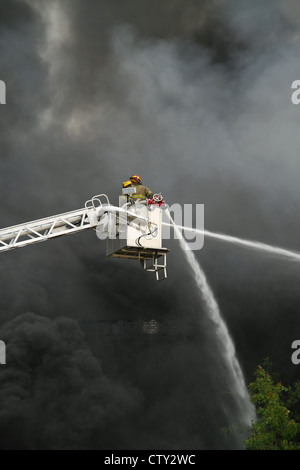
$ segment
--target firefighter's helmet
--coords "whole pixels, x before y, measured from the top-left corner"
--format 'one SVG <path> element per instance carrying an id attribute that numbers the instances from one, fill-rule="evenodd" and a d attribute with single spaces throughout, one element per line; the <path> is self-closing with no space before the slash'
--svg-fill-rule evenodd
<path id="1" fill-rule="evenodd" d="M 139 175 L 134 175 L 130 177 L 130 180 L 133 182 L 137 182 L 138 184 L 142 184 L 142 183 L 141 179 Z"/>

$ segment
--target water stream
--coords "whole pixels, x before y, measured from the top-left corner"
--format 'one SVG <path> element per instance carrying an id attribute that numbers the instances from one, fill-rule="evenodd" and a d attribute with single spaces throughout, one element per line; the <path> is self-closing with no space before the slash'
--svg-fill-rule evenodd
<path id="1" fill-rule="evenodd" d="M 195 256 L 193 251 L 190 250 L 181 234 L 181 227 L 176 226 L 167 208 L 166 212 L 174 229 L 186 259 L 192 271 L 195 282 L 205 306 L 205 310 L 213 326 L 216 339 L 218 341 L 224 363 L 227 367 L 233 394 L 240 411 L 240 420 L 245 424 L 250 425 L 252 420 L 255 419 L 255 413 L 253 405 L 251 404 L 246 384 L 236 353 L 235 348 L 227 327 L 222 317 L 218 304 L 210 287 L 207 281 L 205 274 Z"/>

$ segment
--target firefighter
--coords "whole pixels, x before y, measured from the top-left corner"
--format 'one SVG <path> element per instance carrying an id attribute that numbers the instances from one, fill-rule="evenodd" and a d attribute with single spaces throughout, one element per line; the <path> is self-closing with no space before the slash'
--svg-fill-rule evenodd
<path id="1" fill-rule="evenodd" d="M 140 176 L 136 175 L 134 175 L 130 177 L 130 181 L 126 181 L 123 185 L 124 188 L 131 187 L 136 187 L 136 193 L 131 194 L 131 198 L 135 203 L 139 198 L 139 200 L 146 201 L 147 199 L 151 199 L 153 198 L 153 194 L 150 190 L 150 189 L 143 185 Z"/>

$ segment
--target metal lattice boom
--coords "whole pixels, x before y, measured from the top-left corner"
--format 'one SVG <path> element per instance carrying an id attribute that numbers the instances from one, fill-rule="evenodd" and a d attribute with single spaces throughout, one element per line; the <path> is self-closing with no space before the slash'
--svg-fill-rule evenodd
<path id="1" fill-rule="evenodd" d="M 14 226 L 0 230 L 0 252 L 10 250 L 28 245 L 45 241 L 50 239 L 93 228 L 97 226 L 97 220 L 93 215 L 93 210 L 89 208 L 85 208 L 83 209 L 69 212 Z"/>
<path id="2" fill-rule="evenodd" d="M 157 213 L 157 209 L 152 210 L 140 205 L 128 210 L 128 203 L 119 207 L 111 206 L 106 194 L 100 194 L 85 202 L 85 208 L 5 228 L 0 230 L 0 252 L 8 251 L 19 248 L 90 229 L 97 229 L 97 234 L 101 240 L 104 234 L 107 239 L 107 256 L 112 257 L 132 259 L 141 261 L 144 271 L 154 272 L 158 281 L 162 280 L 167 278 L 166 263 L 166 255 L 169 250 L 161 246 L 161 214 Z M 146 208 L 146 215 L 142 212 Z M 157 228 L 155 230 L 151 229 L 152 226 Z"/>

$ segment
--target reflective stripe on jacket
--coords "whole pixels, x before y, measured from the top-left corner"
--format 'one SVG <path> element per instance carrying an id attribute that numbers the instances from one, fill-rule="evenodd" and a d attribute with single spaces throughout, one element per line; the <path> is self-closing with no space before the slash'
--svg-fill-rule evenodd
<path id="1" fill-rule="evenodd" d="M 136 188 L 136 193 L 133 193 L 131 196 L 133 200 L 135 200 L 140 199 L 145 200 L 148 198 L 152 199 L 151 198 L 153 197 L 153 193 L 151 192 L 149 188 L 148 188 L 143 185 L 135 184 L 133 182 L 131 186 Z"/>

